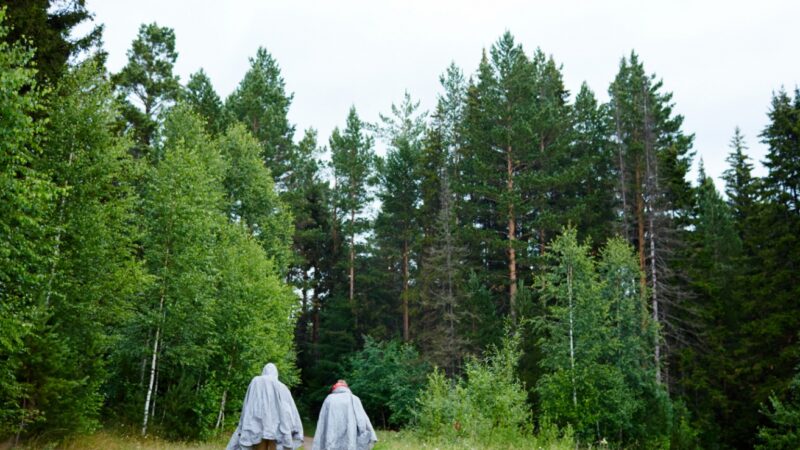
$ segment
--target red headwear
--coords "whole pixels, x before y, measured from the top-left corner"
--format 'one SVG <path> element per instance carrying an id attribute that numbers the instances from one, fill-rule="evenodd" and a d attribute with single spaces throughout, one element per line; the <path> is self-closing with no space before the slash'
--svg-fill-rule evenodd
<path id="1" fill-rule="evenodd" d="M 339 379 L 333 386 L 332 385 L 331 392 L 332 392 L 341 387 L 348 387 L 347 381 Z"/>

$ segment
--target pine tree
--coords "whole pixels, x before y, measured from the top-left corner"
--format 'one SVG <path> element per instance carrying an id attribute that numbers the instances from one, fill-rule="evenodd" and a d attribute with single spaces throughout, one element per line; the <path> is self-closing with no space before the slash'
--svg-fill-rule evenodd
<path id="1" fill-rule="evenodd" d="M 530 62 L 519 45 L 515 44 L 511 33 L 505 33 L 491 49 L 491 60 L 484 54 L 478 70 L 477 79 L 468 89 L 465 117 L 465 144 L 461 151 L 457 193 L 467 199 L 461 206 L 464 225 L 464 242 L 476 250 L 475 255 L 484 255 L 473 263 L 491 277 L 484 281 L 498 291 L 507 293 L 504 310 L 513 318 L 516 313 L 518 254 L 528 244 L 519 241 L 521 231 L 518 227 L 519 219 L 530 207 L 525 174 L 532 172 L 530 164 L 533 138 L 529 125 L 531 105 L 533 94 Z"/>
<path id="2" fill-rule="evenodd" d="M 259 47 L 255 57 L 250 59 L 250 68 L 238 86 L 226 101 L 226 108 L 234 117 L 245 125 L 261 145 L 262 150 L 261 154 L 263 162 L 269 169 L 280 192 L 285 190 L 285 177 L 292 169 L 290 155 L 293 145 L 294 126 L 289 123 L 287 116 L 293 95 L 285 93 L 285 83 L 281 75 L 277 62 L 265 48 Z"/>
<path id="3" fill-rule="evenodd" d="M 392 104 L 392 117 L 381 115 L 381 123 L 378 127 L 378 132 L 387 142 L 389 148 L 385 159 L 379 160 L 378 170 L 379 186 L 378 198 L 381 202 L 381 210 L 376 218 L 375 231 L 379 235 L 385 251 L 397 256 L 402 282 L 402 290 L 400 294 L 402 309 L 402 335 L 405 342 L 411 339 L 410 332 L 409 303 L 412 266 L 418 265 L 418 261 L 414 261 L 415 247 L 420 234 L 419 215 L 418 210 L 420 203 L 419 168 L 422 140 L 425 130 L 425 113 L 418 113 L 419 103 L 412 101 L 410 95 L 406 92 L 402 103 L 398 106 Z"/>
<path id="4" fill-rule="evenodd" d="M 126 126 L 132 129 L 136 145 L 133 150 L 135 156 L 153 159 L 158 155 L 151 154 L 155 144 L 154 140 L 159 121 L 159 115 L 178 99 L 180 91 L 179 78 L 172 72 L 178 55 L 175 49 L 175 35 L 172 29 L 152 23 L 141 25 L 137 36 L 127 53 L 128 62 L 124 68 L 112 78 L 117 88 L 122 105 L 122 113 L 127 122 Z"/>
<path id="5" fill-rule="evenodd" d="M 287 181 L 287 190 L 282 197 L 291 211 L 294 218 L 294 235 L 293 240 L 294 256 L 289 275 L 289 280 L 301 293 L 301 315 L 297 331 L 298 344 L 309 344 L 317 340 L 319 329 L 319 314 L 322 299 L 328 291 L 325 278 L 328 266 L 333 258 L 331 251 L 330 233 L 331 221 L 329 204 L 331 195 L 330 188 L 322 173 L 323 163 L 318 159 L 322 151 L 318 144 L 316 130 L 308 129 L 296 147 L 292 165 L 294 169 Z"/>
<path id="6" fill-rule="evenodd" d="M 295 339 L 298 351 L 298 366 L 304 375 L 303 380 L 306 388 L 315 382 L 314 374 L 320 355 L 317 351 L 321 332 L 323 309 L 331 297 L 336 279 L 334 267 L 339 259 L 339 254 L 333 251 L 331 230 L 333 225 L 331 214 L 332 191 L 323 173 L 324 163 L 318 159 L 323 149 L 318 146 L 316 130 L 308 129 L 296 147 L 294 169 L 287 181 L 287 190 L 282 197 L 292 212 L 294 218 L 293 259 L 288 275 L 289 281 L 300 294 L 300 313 L 295 331 Z M 328 383 L 327 379 L 319 382 Z"/>
<path id="7" fill-rule="evenodd" d="M 374 177 L 375 157 L 373 151 L 373 139 L 367 135 L 354 107 L 350 107 L 346 127 L 343 132 L 335 128 L 330 139 L 331 161 L 335 185 L 334 190 L 334 221 L 342 220 L 342 234 L 348 238 L 348 260 L 347 264 L 349 284 L 348 298 L 356 324 L 358 324 L 358 309 L 355 296 L 356 237 L 366 231 L 368 223 L 363 216 L 366 207 L 373 197 L 369 189 L 375 182 Z M 334 246 L 339 245 L 334 235 Z"/>

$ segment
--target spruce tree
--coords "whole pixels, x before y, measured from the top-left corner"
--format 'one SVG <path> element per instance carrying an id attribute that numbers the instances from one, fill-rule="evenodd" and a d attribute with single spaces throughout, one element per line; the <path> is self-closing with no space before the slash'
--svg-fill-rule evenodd
<path id="1" fill-rule="evenodd" d="M 612 122 L 606 105 L 599 104 L 590 88 L 584 83 L 576 96 L 572 112 L 571 142 L 558 161 L 560 176 L 552 178 L 559 181 L 558 187 L 552 187 L 559 192 L 556 209 L 560 218 L 559 222 L 573 224 L 578 230 L 580 235 L 591 239 L 593 247 L 599 247 L 613 232 L 615 199 L 614 194 L 614 185 L 616 178 L 613 149 L 611 138 Z"/>
<path id="2" fill-rule="evenodd" d="M 39 83 L 55 85 L 67 70 L 69 59 L 100 46 L 102 38 L 103 25 L 93 25 L 85 35 L 75 37 L 75 28 L 86 25 L 93 20 L 93 14 L 87 9 L 85 0 L 73 0 L 68 2 L 49 0 L 5 0 L 2 5 L 6 8 L 6 24 L 11 28 L 3 38 L 8 43 L 27 41 L 36 51 L 33 60 L 37 69 L 36 79 Z"/>
<path id="3" fill-rule="evenodd" d="M 800 96 L 796 91 L 794 100 L 782 90 L 773 96 L 768 116 L 770 121 L 761 134 L 762 141 L 769 146 L 764 164 L 769 172 L 759 181 L 757 211 L 747 222 L 745 248 L 747 253 L 746 294 L 740 307 L 744 322 L 740 330 L 740 356 L 737 360 L 742 385 L 751 387 L 743 396 L 733 435 L 727 439 L 739 438 L 752 446 L 755 442 L 753 436 L 757 427 L 764 424 L 764 417 L 756 413 L 757 405 L 766 404 L 773 392 L 784 392 L 792 379 L 798 358 L 797 334 L 799 313 L 796 298 L 800 295 L 797 278 L 800 250 L 797 231 L 800 227 L 796 190 L 797 184 L 798 126 L 800 114 Z"/>
<path id="4" fill-rule="evenodd" d="M 753 165 L 746 153 L 747 147 L 740 129 L 736 127 L 730 143 L 731 151 L 726 159 L 729 166 L 723 173 L 722 177 L 725 182 L 725 192 L 729 204 L 732 208 L 737 227 L 739 227 L 740 238 L 744 238 L 743 229 L 748 217 L 752 214 L 757 192 L 756 181 L 752 175 Z"/>
<path id="5" fill-rule="evenodd" d="M 191 75 L 183 93 L 183 98 L 185 102 L 193 107 L 195 111 L 205 119 L 207 132 L 213 135 L 217 135 L 225 131 L 228 122 L 224 106 L 220 98 L 214 89 L 210 79 L 202 68 L 199 71 Z"/>
<path id="6" fill-rule="evenodd" d="M 691 147 L 693 136 L 684 134 L 681 129 L 683 116 L 673 114 L 672 94 L 663 91 L 663 82 L 646 73 L 637 55 L 633 52 L 629 58 L 622 58 L 619 71 L 609 89 L 611 113 L 614 117 L 617 171 L 617 195 L 619 202 L 620 231 L 623 236 L 636 246 L 641 270 L 641 293 L 649 294 L 652 316 L 666 332 L 669 344 L 685 342 L 693 321 L 692 314 L 681 301 L 685 287 L 681 279 L 681 269 L 677 262 L 684 250 L 681 226 L 686 226 L 691 207 L 692 197 L 686 174 L 691 163 Z M 668 372 L 664 361 L 668 356 L 659 342 L 654 349 L 654 358 L 662 367 L 655 373 L 659 381 L 664 381 Z"/>

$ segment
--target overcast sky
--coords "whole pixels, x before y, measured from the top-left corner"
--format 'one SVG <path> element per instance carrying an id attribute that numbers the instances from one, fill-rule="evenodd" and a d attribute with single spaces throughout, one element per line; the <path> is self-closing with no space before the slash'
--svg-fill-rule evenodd
<path id="1" fill-rule="evenodd" d="M 374 121 L 408 90 L 428 111 L 434 107 L 439 90 L 438 77 L 452 60 L 469 75 L 476 70 L 483 48 L 488 48 L 506 30 L 510 30 L 529 55 L 538 47 L 562 64 L 566 87 L 574 94 L 585 80 L 603 102 L 608 99 L 607 89 L 617 70 L 620 58 L 635 49 L 649 71 L 663 79 L 665 88 L 673 93 L 677 112 L 685 116 L 684 132 L 695 134 L 696 163 L 702 156 L 709 174 L 718 177 L 724 169 L 729 140 L 736 125 L 741 127 L 755 161 L 762 159 L 766 149 L 757 139 L 766 122 L 771 93 L 782 86 L 791 91 L 800 83 L 800 1 L 526 1 L 438 1 L 307 1 L 139 0 L 135 1 L 87 0 L 88 8 L 95 13 L 95 22 L 105 24 L 105 43 L 110 71 L 118 71 L 126 62 L 126 53 L 141 23 L 154 22 L 175 29 L 178 58 L 176 70 L 183 82 L 202 66 L 223 99 L 238 85 L 258 47 L 263 46 L 278 60 L 288 91 L 295 94 L 288 118 L 297 126 L 297 140 L 306 127 L 319 129 L 321 143 L 326 143 L 334 126 L 343 126 L 349 106 L 354 104 L 363 120 Z"/>

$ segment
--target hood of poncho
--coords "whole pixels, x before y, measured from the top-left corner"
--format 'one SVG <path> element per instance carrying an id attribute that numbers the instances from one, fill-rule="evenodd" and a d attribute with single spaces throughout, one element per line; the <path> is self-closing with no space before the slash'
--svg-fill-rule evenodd
<path id="1" fill-rule="evenodd" d="M 274 363 L 269 363 L 267 364 L 266 364 L 262 372 L 262 376 L 267 376 L 271 377 L 278 378 L 278 370 Z"/>

